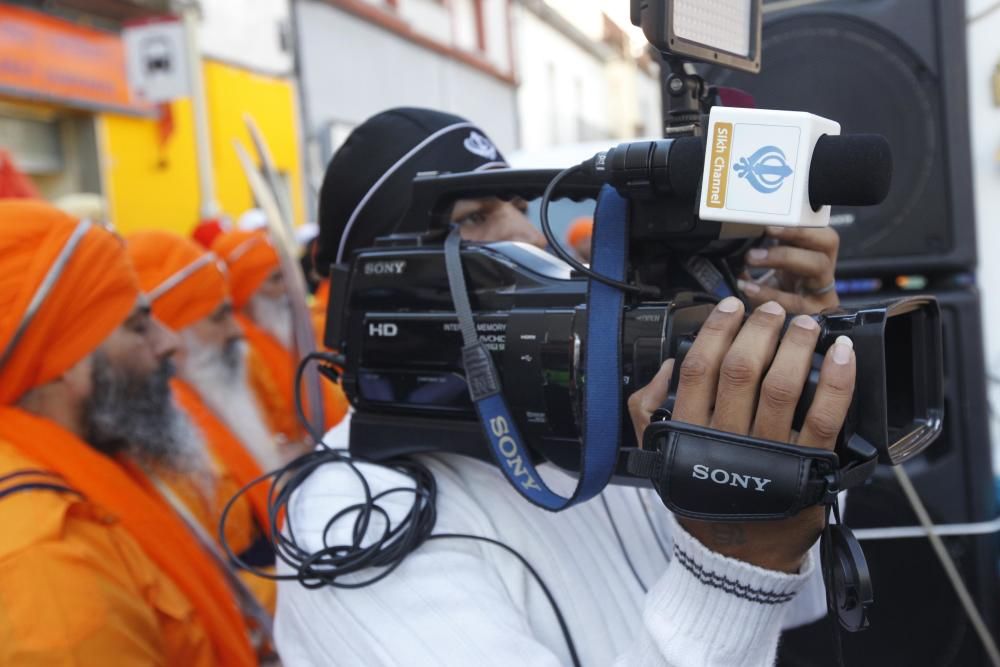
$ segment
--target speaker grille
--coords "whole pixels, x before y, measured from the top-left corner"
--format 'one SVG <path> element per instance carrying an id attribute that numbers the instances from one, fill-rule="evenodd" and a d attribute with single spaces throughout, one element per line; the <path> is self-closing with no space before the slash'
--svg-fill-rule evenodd
<path id="1" fill-rule="evenodd" d="M 863 20 L 844 15 L 806 14 L 770 20 L 764 28 L 762 74 L 755 76 L 712 67 L 707 73 L 708 82 L 750 91 L 758 107 L 807 111 L 841 122 L 843 133 L 872 132 L 884 135 L 890 143 L 894 159 L 893 185 L 886 201 L 878 207 L 834 207 L 833 221 L 842 237 L 841 259 L 847 262 L 867 257 L 901 258 L 945 252 L 952 247 L 947 182 L 946 151 L 941 143 L 940 85 L 922 60 L 890 32 Z"/>

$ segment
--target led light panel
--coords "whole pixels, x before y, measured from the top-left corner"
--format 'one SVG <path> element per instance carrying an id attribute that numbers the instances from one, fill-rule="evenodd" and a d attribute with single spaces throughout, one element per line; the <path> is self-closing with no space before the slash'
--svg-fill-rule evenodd
<path id="1" fill-rule="evenodd" d="M 753 0 L 674 0 L 672 4 L 673 14 L 673 28 L 676 36 L 684 40 L 716 50 L 723 51 L 743 57 L 749 57 L 751 46 Z"/>

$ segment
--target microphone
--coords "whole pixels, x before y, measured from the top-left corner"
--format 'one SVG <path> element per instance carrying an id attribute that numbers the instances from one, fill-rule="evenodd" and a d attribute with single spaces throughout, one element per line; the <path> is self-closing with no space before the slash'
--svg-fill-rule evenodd
<path id="1" fill-rule="evenodd" d="M 581 164 L 584 170 L 608 182 L 625 195 L 666 195 L 681 199 L 699 200 L 699 219 L 746 224 L 803 227 L 820 227 L 829 225 L 830 205 L 866 206 L 882 203 L 889 192 L 892 174 L 891 150 L 885 137 L 872 134 L 840 135 L 840 124 L 808 113 L 725 107 L 715 107 L 711 112 L 707 136 L 624 143 Z"/>
<path id="2" fill-rule="evenodd" d="M 855 206 L 868 206 L 881 204 L 889 193 L 893 170 L 893 165 L 890 145 L 885 137 L 875 134 L 854 134 L 850 135 L 823 135 L 818 141 L 813 152 L 809 177 L 809 197 L 811 205 L 815 208 L 826 205 Z"/>

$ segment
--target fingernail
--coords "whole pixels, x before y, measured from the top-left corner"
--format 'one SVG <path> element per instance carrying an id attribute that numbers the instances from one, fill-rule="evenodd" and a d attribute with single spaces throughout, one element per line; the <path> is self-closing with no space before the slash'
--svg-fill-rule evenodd
<path id="1" fill-rule="evenodd" d="M 811 331 L 818 328 L 818 324 L 812 317 L 805 315 L 800 315 L 793 320 L 794 325 L 803 329 Z"/>
<path id="2" fill-rule="evenodd" d="M 849 363 L 851 359 L 853 348 L 853 341 L 846 336 L 839 336 L 835 342 L 833 350 L 833 359 L 836 364 L 841 365 L 845 365 Z"/>
<path id="3" fill-rule="evenodd" d="M 745 293 L 749 295 L 757 295 L 760 291 L 760 286 L 750 281 L 738 280 L 737 283 L 739 289 Z"/>
<path id="4" fill-rule="evenodd" d="M 759 308 L 760 311 L 770 314 L 775 315 L 784 315 L 785 312 L 781 305 L 774 301 L 768 301 Z"/>
<path id="5" fill-rule="evenodd" d="M 717 305 L 717 309 L 721 312 L 726 313 L 735 313 L 742 305 L 739 299 L 731 296 L 724 299 Z"/>
<path id="6" fill-rule="evenodd" d="M 765 260 L 768 256 L 768 250 L 761 248 L 755 248 L 750 250 L 747 254 L 749 259 L 753 261 L 761 261 Z"/>
<path id="7" fill-rule="evenodd" d="M 777 236 L 782 234 L 785 228 L 778 226 L 767 226 L 767 233 L 773 236 Z"/>

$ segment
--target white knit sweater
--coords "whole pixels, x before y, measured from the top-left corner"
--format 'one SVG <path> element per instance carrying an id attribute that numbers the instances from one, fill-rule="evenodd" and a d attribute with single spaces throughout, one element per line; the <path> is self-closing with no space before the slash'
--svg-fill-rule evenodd
<path id="1" fill-rule="evenodd" d="M 422 456 L 438 483 L 437 533 L 468 533 L 497 539 L 519 551 L 540 574 L 559 603 L 583 665 L 772 665 L 781 629 L 814 621 L 825 613 L 824 591 L 815 547 L 799 576 L 772 572 L 714 554 L 682 530 L 652 491 L 610 486 L 600 498 L 556 514 L 537 508 L 520 498 L 496 467 L 456 455 Z M 446 539 L 427 542 L 407 558 L 399 568 L 377 584 L 359 589 L 306 589 L 294 582 L 280 583 L 276 627 L 277 646 L 284 665 L 359 665 L 458 666 L 567 665 L 572 662 L 553 610 L 535 580 L 515 557 L 495 545 L 469 540 Z M 362 498 L 359 480 L 341 463 L 319 468 L 296 493 L 288 512 L 298 540 L 313 551 L 322 545 L 321 531 L 331 515 Z M 361 466 L 374 493 L 408 483 L 408 479 L 383 467 Z M 552 466 L 543 466 L 543 476 L 555 490 L 568 495 L 575 481 Z M 381 503 L 401 518 L 412 498 L 402 495 Z M 328 535 L 331 544 L 348 544 L 348 522 Z M 326 441 L 333 446 L 346 445 L 346 423 Z M 613 524 L 621 535 L 628 560 L 614 533 Z"/>

